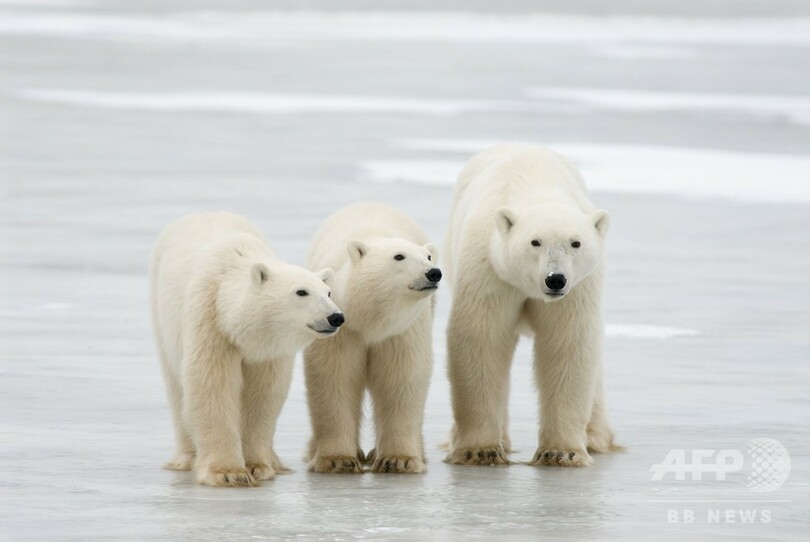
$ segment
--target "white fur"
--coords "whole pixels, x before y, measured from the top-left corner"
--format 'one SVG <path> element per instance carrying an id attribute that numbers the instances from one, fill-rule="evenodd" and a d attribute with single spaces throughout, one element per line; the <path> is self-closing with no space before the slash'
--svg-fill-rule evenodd
<path id="1" fill-rule="evenodd" d="M 603 333 L 602 296 L 605 263 L 604 240 L 608 225 L 608 213 L 595 209 L 586 197 L 584 185 L 577 171 L 563 157 L 543 147 L 520 144 L 503 144 L 476 155 L 461 173 L 455 191 L 447 242 L 447 266 L 453 285 L 453 303 L 448 330 L 448 366 L 455 422 L 448 462 L 462 464 L 506 464 L 511 445 L 508 430 L 509 371 L 520 331 L 535 337 L 535 372 L 541 399 L 542 420 L 538 448 L 532 463 L 571 466 L 591 465 L 589 451 L 617 450 L 606 419 L 601 382 L 601 364 Z M 557 297 L 544 281 L 551 274 L 563 274 L 568 282 Z"/>
<path id="2" fill-rule="evenodd" d="M 432 346 L 433 290 L 419 290 L 430 285 L 424 274 L 436 265 L 436 251 L 419 227 L 408 217 L 395 209 L 377 204 L 363 203 L 348 206 L 327 219 L 315 235 L 308 262 L 311 269 L 327 266 L 335 269 L 333 296 L 346 315 L 346 323 L 339 336 L 310 345 L 304 355 L 307 394 L 313 429 L 308 455 L 309 469 L 315 472 L 361 472 L 361 465 L 366 459 L 359 445 L 364 390 L 368 389 L 372 399 L 376 432 L 376 447 L 368 459 L 373 472 L 421 472 L 425 471 L 422 432 L 423 415 L 432 367 Z M 401 262 L 394 259 L 397 253 L 405 257 Z"/>
<path id="3" fill-rule="evenodd" d="M 330 268 L 316 273 L 277 260 L 256 228 L 243 217 L 227 213 L 204 213 L 185 216 L 167 227 L 157 241 L 150 267 L 152 312 L 158 348 L 175 427 L 177 452 L 166 468 L 181 470 L 195 469 L 199 483 L 217 486 L 256 485 L 257 480 L 270 479 L 285 470 L 272 448 L 275 425 L 290 385 L 295 352 L 323 335 L 316 330 L 332 330 L 325 318 L 339 310 L 329 297 L 330 290 L 324 280 L 332 277 Z M 310 295 L 298 296 L 298 290 L 306 290 Z"/>

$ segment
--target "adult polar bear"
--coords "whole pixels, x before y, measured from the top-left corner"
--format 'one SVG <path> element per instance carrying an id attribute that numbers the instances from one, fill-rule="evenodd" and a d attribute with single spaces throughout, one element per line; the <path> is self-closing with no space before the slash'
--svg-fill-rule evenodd
<path id="1" fill-rule="evenodd" d="M 339 210 L 326 220 L 315 235 L 308 260 L 310 268 L 334 267 L 333 297 L 346 313 L 347 322 L 339 336 L 312 344 L 304 353 L 307 394 L 313 430 L 308 456 L 310 471 L 328 473 L 359 473 L 365 460 L 372 463 L 371 472 L 420 473 L 425 471 L 422 432 L 423 415 L 432 368 L 432 330 L 434 295 L 442 273 L 436 266 L 436 250 L 412 219 L 395 209 L 381 204 L 358 203 Z M 376 433 L 376 446 L 368 459 L 364 457 L 359 444 L 359 437 L 364 390 L 370 390 Z"/>
<path id="2" fill-rule="evenodd" d="M 186 216 L 168 226 L 161 234 L 153 252 L 150 269 L 153 322 L 175 428 L 177 453 L 165 467 L 175 470 L 196 469 L 199 483 L 216 486 L 251 486 L 285 471 L 272 447 L 275 424 L 290 386 L 295 352 L 316 339 L 334 335 L 344 318 L 329 297 L 329 287 L 323 282 L 333 276 L 330 268 L 317 273 L 276 260 L 260 233 L 247 219 L 228 213 L 203 213 Z"/>
<path id="3" fill-rule="evenodd" d="M 602 295 L 605 262 L 603 246 L 609 220 L 606 211 L 595 209 L 586 197 L 584 185 L 577 171 L 559 155 L 543 147 L 523 144 L 502 144 L 476 155 L 461 173 L 456 187 L 447 244 L 447 266 L 453 286 L 453 302 L 448 330 L 448 366 L 455 423 L 447 462 L 459 464 L 506 464 L 510 446 L 508 423 L 509 371 L 520 331 L 535 336 L 535 373 L 541 397 L 542 420 L 538 448 L 531 463 L 536 465 L 585 466 L 593 463 L 587 450 L 599 452 L 616 450 L 603 405 L 601 362 L 603 334 Z"/>

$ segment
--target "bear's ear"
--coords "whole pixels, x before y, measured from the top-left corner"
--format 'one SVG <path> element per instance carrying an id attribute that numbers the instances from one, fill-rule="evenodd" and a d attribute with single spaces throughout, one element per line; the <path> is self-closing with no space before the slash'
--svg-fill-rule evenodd
<path id="1" fill-rule="evenodd" d="M 357 262 L 364 256 L 368 253 L 368 249 L 367 245 L 360 241 L 355 240 L 348 242 L 347 246 L 347 250 L 352 262 Z"/>
<path id="2" fill-rule="evenodd" d="M 438 250 L 436 246 L 431 243 L 428 243 L 422 247 L 427 250 L 430 254 L 431 256 L 431 260 L 434 265 L 437 263 L 438 259 Z"/>
<path id="3" fill-rule="evenodd" d="M 268 280 L 270 276 L 270 272 L 268 268 L 262 263 L 255 263 L 251 269 L 251 279 L 254 285 L 259 286 L 263 284 Z"/>
<path id="4" fill-rule="evenodd" d="M 604 210 L 600 209 L 592 213 L 591 217 L 595 227 L 601 236 L 605 235 L 609 227 L 610 220 L 608 212 Z"/>
<path id="5" fill-rule="evenodd" d="M 332 268 L 326 267 L 315 274 L 324 282 L 328 284 L 334 276 L 334 272 Z"/>
<path id="6" fill-rule="evenodd" d="M 496 212 L 496 224 L 501 234 L 505 236 L 510 232 L 516 221 L 516 217 L 513 211 L 506 207 L 501 207 Z"/>

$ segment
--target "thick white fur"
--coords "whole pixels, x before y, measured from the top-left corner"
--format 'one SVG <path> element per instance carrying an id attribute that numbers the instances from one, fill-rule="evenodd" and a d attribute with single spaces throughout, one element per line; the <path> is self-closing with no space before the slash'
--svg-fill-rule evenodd
<path id="1" fill-rule="evenodd" d="M 328 266 L 334 269 L 333 298 L 344 310 L 346 323 L 338 336 L 312 344 L 304 353 L 307 394 L 313 430 L 308 453 L 309 469 L 315 472 L 346 473 L 361 472 L 363 461 L 369 461 L 373 472 L 421 473 L 425 470 L 422 428 L 424 409 L 432 367 L 432 346 L 433 290 L 417 290 L 428 285 L 425 273 L 437 264 L 436 251 L 419 227 L 409 217 L 394 209 L 380 204 L 360 203 L 343 208 L 327 219 L 315 235 L 308 261 L 310 269 Z M 359 445 L 364 390 L 369 389 L 372 400 L 376 433 L 376 446 L 366 459 Z M 398 253 L 406 257 L 401 262 L 393 259 Z"/>
<path id="2" fill-rule="evenodd" d="M 227 213 L 203 213 L 186 216 L 168 226 L 160 235 L 153 253 L 150 269 L 152 313 L 159 353 L 175 427 L 177 451 L 166 467 L 180 471 L 195 468 L 198 482 L 214 486 L 248 486 L 286 471 L 273 450 L 274 427 L 291 383 L 295 352 L 321 336 L 315 329 L 330 331 L 326 318 L 339 310 L 328 296 L 330 291 L 326 283 L 333 273 L 328 269 L 318 274 L 277 260 L 256 228 L 243 217 Z M 302 288 L 311 294 L 303 298 L 295 293 Z"/>
<path id="3" fill-rule="evenodd" d="M 534 363 L 542 416 L 538 448 L 531 463 L 565 466 L 585 466 L 593 463 L 587 450 L 599 452 L 617 449 L 605 415 L 601 377 L 601 362 L 603 335 L 602 296 L 605 261 L 603 243 L 608 224 L 607 212 L 595 209 L 588 199 L 579 173 L 563 157 L 543 147 L 521 144 L 502 144 L 476 155 L 461 173 L 456 186 L 447 243 L 447 267 L 453 287 L 453 303 L 448 330 L 448 366 L 455 422 L 447 462 L 459 464 L 506 464 L 511 445 L 508 430 L 509 373 L 519 333 L 535 336 Z M 563 273 L 568 280 L 561 297 L 552 297 L 543 280 L 551 273 Z M 582 243 L 578 249 L 571 246 L 574 240 Z M 531 246 L 536 238 L 542 246 Z"/>

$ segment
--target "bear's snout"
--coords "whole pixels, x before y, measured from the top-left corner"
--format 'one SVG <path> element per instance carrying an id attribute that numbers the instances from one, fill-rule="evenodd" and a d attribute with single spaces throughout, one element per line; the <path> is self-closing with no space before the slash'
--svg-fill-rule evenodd
<path id="1" fill-rule="evenodd" d="M 442 277 L 442 271 L 438 268 L 433 268 L 425 273 L 425 277 L 432 283 L 436 283 L 440 281 Z"/>
<path id="2" fill-rule="evenodd" d="M 546 286 L 551 290 L 558 291 L 564 288 L 567 282 L 566 277 L 562 274 L 554 273 L 546 277 L 545 282 Z"/>
<path id="3" fill-rule="evenodd" d="M 330 325 L 336 328 L 341 326 L 345 322 L 345 318 L 343 314 L 338 312 L 335 312 L 328 316 L 327 320 Z"/>

